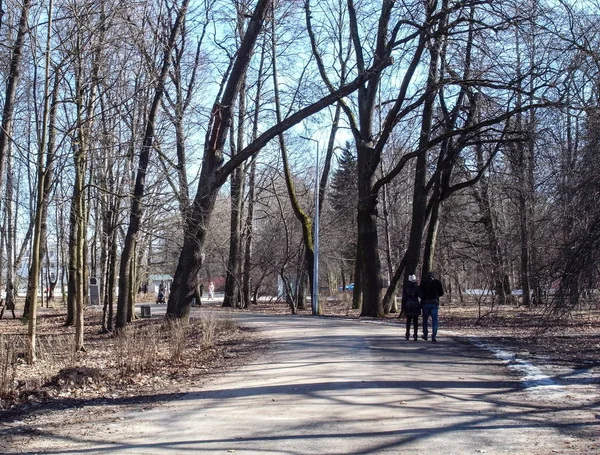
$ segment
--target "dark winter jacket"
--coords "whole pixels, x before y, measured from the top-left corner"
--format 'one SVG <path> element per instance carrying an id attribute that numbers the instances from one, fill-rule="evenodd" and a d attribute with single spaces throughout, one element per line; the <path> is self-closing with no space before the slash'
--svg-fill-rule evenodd
<path id="1" fill-rule="evenodd" d="M 432 303 L 439 304 L 439 297 L 443 296 L 444 292 L 442 284 L 439 280 L 432 275 L 427 275 L 424 279 L 420 286 L 419 296 L 422 304 L 428 303 Z"/>
<path id="2" fill-rule="evenodd" d="M 407 317 L 415 317 L 420 315 L 421 311 L 419 301 L 419 287 L 416 283 L 412 282 L 407 282 L 403 289 L 402 296 L 402 310 Z"/>

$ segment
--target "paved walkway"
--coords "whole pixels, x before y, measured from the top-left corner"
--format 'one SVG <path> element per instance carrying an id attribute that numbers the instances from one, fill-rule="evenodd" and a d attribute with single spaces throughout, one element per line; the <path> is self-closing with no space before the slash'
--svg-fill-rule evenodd
<path id="1" fill-rule="evenodd" d="M 31 453 L 76 454 L 309 454 L 520 454 L 582 453 L 582 447 L 591 447 L 589 438 L 583 442 L 573 437 L 575 431 L 585 428 L 597 433 L 600 421 L 592 411 L 579 405 L 547 403 L 529 395 L 517 376 L 510 373 L 502 363 L 483 350 L 439 336 L 439 343 L 404 341 L 398 325 L 325 318 L 238 314 L 241 324 L 255 328 L 273 340 L 272 347 L 255 361 L 206 385 L 203 389 L 149 409 L 141 406 L 115 410 L 114 414 L 66 433 L 62 429 L 45 428 L 31 446 Z"/>

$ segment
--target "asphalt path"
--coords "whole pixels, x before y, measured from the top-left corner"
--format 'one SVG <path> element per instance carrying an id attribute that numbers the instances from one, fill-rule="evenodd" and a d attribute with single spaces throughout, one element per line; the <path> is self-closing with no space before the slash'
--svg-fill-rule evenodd
<path id="1" fill-rule="evenodd" d="M 252 327 L 272 341 L 269 349 L 254 361 L 209 382 L 200 391 L 186 394 L 152 407 L 118 407 L 111 414 L 67 431 L 63 428 L 44 428 L 32 442 L 30 453 L 75 454 L 341 454 L 527 454 L 582 453 L 569 443 L 573 427 L 568 418 L 575 409 L 558 409 L 530 396 L 518 377 L 510 373 L 504 364 L 482 350 L 440 334 L 438 342 L 406 341 L 398 324 L 316 317 L 233 314 L 243 326 Z"/>

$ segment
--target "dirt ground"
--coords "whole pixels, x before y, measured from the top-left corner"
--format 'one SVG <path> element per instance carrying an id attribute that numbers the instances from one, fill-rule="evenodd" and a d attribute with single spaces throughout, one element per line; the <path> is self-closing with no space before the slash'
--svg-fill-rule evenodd
<path id="1" fill-rule="evenodd" d="M 439 313 L 441 336 L 446 331 L 455 336 L 473 337 L 522 352 L 526 350 L 533 356 L 538 356 L 546 361 L 576 368 L 584 366 L 600 366 L 600 304 L 596 308 L 575 311 L 560 321 L 545 314 L 541 309 L 510 306 L 496 306 L 491 308 L 489 303 L 466 298 L 464 302 L 455 301 L 451 303 L 442 301 Z M 341 293 L 341 298 L 320 300 L 322 315 L 359 318 L 359 310 L 352 309 L 350 292 Z M 281 302 L 261 302 L 257 306 L 252 306 L 249 311 L 272 312 L 283 314 L 291 312 L 289 307 Z M 385 318 L 404 325 L 404 319 L 399 319 L 397 314 L 390 313 Z M 307 308 L 297 313 L 307 315 L 311 314 L 311 309 Z"/>
<path id="2" fill-rule="evenodd" d="M 128 377 L 116 374 L 119 360 L 113 357 L 115 337 L 100 333 L 101 311 L 89 306 L 86 310 L 85 339 L 86 352 L 75 355 L 71 352 L 74 328 L 64 326 L 64 312 L 62 308 L 44 308 L 39 311 L 38 331 L 43 351 L 42 359 L 33 367 L 25 365 L 24 353 L 18 354 L 13 393 L 0 400 L 0 452 L 22 438 L 31 437 L 44 422 L 52 419 L 59 410 L 70 409 L 66 417 L 80 421 L 85 418 L 84 404 L 111 402 L 144 407 L 150 406 L 165 397 L 199 389 L 205 381 L 225 370 L 239 366 L 260 353 L 268 345 L 268 340 L 260 339 L 253 333 L 230 324 L 215 332 L 210 343 L 204 341 L 202 330 L 207 330 L 196 317 L 190 330 L 185 333 L 184 349 L 176 357 L 166 344 L 161 346 L 160 361 Z M 600 364 L 600 309 L 577 312 L 559 324 L 544 317 L 533 309 L 510 307 L 495 308 L 492 313 L 488 306 L 469 303 L 444 304 L 440 309 L 440 337 L 446 333 L 465 338 L 472 337 L 526 355 L 531 362 L 557 365 L 567 368 L 598 368 Z M 338 317 L 359 318 L 358 311 L 351 308 L 350 293 L 334 299 L 321 299 L 321 308 L 323 317 Z M 220 302 L 205 302 L 203 307 L 222 313 L 225 320 L 229 311 L 238 311 L 289 314 L 291 309 L 283 302 L 263 301 L 246 310 L 221 309 Z M 19 337 L 24 341 L 27 327 L 18 320 L 4 319 L 0 321 L 0 334 Z M 136 326 L 162 324 L 162 316 L 135 321 Z M 399 334 L 403 329 L 404 319 L 391 314 L 387 316 L 388 323 L 399 324 Z M 298 315 L 311 315 L 310 308 L 298 310 Z M 198 317 L 202 310 L 197 309 L 191 313 Z M 103 411 L 96 405 L 94 413 Z"/>

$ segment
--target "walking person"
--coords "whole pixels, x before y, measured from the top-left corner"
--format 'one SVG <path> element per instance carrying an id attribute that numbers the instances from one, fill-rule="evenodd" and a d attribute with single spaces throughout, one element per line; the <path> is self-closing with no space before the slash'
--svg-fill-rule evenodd
<path id="1" fill-rule="evenodd" d="M 165 293 L 166 289 L 165 284 L 163 280 L 162 279 L 159 285 L 159 290 L 157 298 L 157 304 L 166 304 Z"/>
<path id="2" fill-rule="evenodd" d="M 410 335 L 410 331 L 411 323 L 413 326 L 413 337 L 414 341 L 418 341 L 418 319 L 421 314 L 421 310 L 419 302 L 419 288 L 415 274 L 408 275 L 408 280 L 403 289 L 402 296 L 401 309 L 406 318 L 406 330 L 405 339 L 409 341 Z"/>
<path id="3" fill-rule="evenodd" d="M 213 282 L 211 281 L 210 280 L 208 287 L 208 298 L 212 300 L 214 297 L 214 293 L 215 287 Z"/>
<path id="4" fill-rule="evenodd" d="M 422 338 L 427 341 L 428 337 L 428 326 L 429 318 L 431 317 L 432 332 L 431 341 L 436 342 L 438 327 L 439 298 L 444 295 L 444 291 L 441 281 L 437 279 L 434 272 L 429 271 L 426 274 L 420 286 L 419 296 L 421 300 L 421 304 L 423 311 L 423 334 Z"/>

